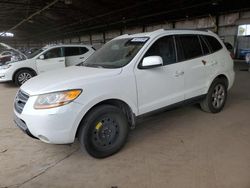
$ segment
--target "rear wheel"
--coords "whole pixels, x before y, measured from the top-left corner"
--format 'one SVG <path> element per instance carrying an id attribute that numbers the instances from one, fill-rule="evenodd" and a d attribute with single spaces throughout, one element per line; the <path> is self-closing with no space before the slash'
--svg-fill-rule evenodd
<path id="1" fill-rule="evenodd" d="M 223 109 L 227 99 L 227 90 L 226 81 L 223 79 L 216 79 L 211 85 L 206 97 L 200 104 L 200 105 L 202 109 L 203 110 L 207 112 L 216 113 L 220 112 Z"/>
<path id="2" fill-rule="evenodd" d="M 85 148 L 90 155 L 96 158 L 102 158 L 107 157 L 119 151 L 123 147 L 126 142 L 128 134 L 129 128 L 127 120 L 125 116 L 122 111 L 118 108 L 114 106 L 108 105 L 102 105 L 95 108 L 90 112 L 82 123 L 80 128 L 78 137 L 81 145 L 81 149 Z"/>
<path id="3" fill-rule="evenodd" d="M 14 77 L 14 81 L 16 85 L 20 86 L 24 84 L 27 80 L 31 79 L 34 75 L 34 73 L 32 71 L 28 70 L 21 70 L 17 72 Z"/>

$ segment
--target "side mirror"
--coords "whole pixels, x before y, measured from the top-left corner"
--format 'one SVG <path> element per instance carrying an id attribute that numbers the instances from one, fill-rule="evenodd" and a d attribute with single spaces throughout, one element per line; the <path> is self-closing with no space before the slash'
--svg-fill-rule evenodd
<path id="1" fill-rule="evenodd" d="M 40 55 L 38 58 L 38 59 L 43 60 L 45 59 L 45 56 L 44 55 Z"/>
<path id="2" fill-rule="evenodd" d="M 142 62 L 141 68 L 143 69 L 147 69 L 152 68 L 163 66 L 163 61 L 161 57 L 159 56 L 147 56 L 149 57 L 145 57 Z"/>

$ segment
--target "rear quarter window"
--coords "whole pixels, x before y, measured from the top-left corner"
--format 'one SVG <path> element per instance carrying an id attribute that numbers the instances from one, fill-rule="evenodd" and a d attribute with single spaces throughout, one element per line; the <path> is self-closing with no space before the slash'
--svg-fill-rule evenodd
<path id="1" fill-rule="evenodd" d="M 85 47 L 80 47 L 80 53 L 81 55 L 87 53 L 89 50 Z"/>
<path id="2" fill-rule="evenodd" d="M 209 46 L 203 36 L 198 37 L 200 38 L 200 40 L 203 52 L 204 55 L 210 54 L 210 50 Z"/>
<path id="3" fill-rule="evenodd" d="M 223 48 L 221 44 L 215 37 L 211 36 L 204 36 L 204 37 L 209 45 L 213 53 L 214 52 L 221 50 Z"/>

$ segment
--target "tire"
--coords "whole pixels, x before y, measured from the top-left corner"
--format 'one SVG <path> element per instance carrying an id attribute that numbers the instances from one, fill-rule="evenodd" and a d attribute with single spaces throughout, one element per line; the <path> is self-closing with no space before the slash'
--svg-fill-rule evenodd
<path id="1" fill-rule="evenodd" d="M 126 118 L 122 111 L 118 108 L 114 106 L 110 105 L 100 105 L 102 106 L 95 107 L 87 116 L 83 121 L 80 126 L 81 126 L 79 131 L 78 138 L 80 142 L 81 150 L 84 151 L 84 149 L 92 156 L 96 158 L 104 158 L 112 155 L 116 153 L 125 145 L 128 135 L 129 130 L 129 126 Z"/>
<path id="2" fill-rule="evenodd" d="M 14 83 L 19 86 L 23 85 L 27 80 L 31 79 L 34 75 L 35 74 L 31 71 L 26 69 L 25 70 L 21 70 L 16 73 L 14 77 Z"/>
<path id="3" fill-rule="evenodd" d="M 220 79 L 218 78 L 214 80 L 210 87 L 205 99 L 200 103 L 201 109 L 206 112 L 214 113 L 218 113 L 219 112 L 224 108 L 227 98 L 227 85 L 225 79 Z"/>

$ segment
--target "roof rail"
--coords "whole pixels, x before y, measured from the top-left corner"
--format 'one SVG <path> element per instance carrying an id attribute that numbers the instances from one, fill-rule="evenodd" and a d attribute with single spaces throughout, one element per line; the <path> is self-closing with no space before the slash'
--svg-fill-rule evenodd
<path id="1" fill-rule="evenodd" d="M 211 32 L 209 29 L 187 29 L 183 28 L 179 29 L 177 28 L 173 28 L 175 29 L 163 29 L 167 31 L 170 30 L 183 30 L 194 31 L 198 31 Z M 156 31 L 158 31 L 157 29 Z"/>
<path id="2" fill-rule="evenodd" d="M 152 32 L 154 32 L 165 31 L 167 29 L 160 28 L 162 29 L 158 29 Z"/>

